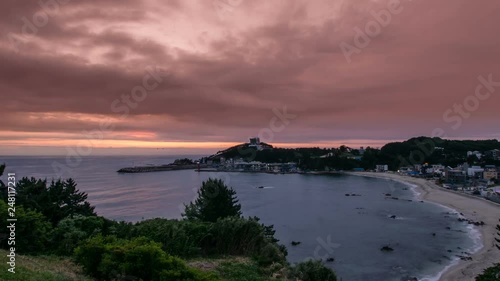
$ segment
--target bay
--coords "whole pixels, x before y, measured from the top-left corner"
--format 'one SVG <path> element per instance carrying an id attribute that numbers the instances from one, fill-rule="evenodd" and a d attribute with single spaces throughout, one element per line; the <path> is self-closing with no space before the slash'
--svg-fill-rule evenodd
<path id="1" fill-rule="evenodd" d="M 432 280 L 462 252 L 473 252 L 477 245 L 475 233 L 457 221 L 457 215 L 453 210 L 434 204 L 417 200 L 412 188 L 402 183 L 387 180 L 341 175 L 326 175 L 223 173 L 198 172 L 189 170 L 134 174 L 117 174 L 117 169 L 128 166 L 167 164 L 178 158 L 187 157 L 196 159 L 200 156 L 97 156 L 78 159 L 67 159 L 63 157 L 0 157 L 0 163 L 7 163 L 6 173 L 16 173 L 16 177 L 56 178 L 60 175 L 65 178 L 71 177 L 76 181 L 80 190 L 88 193 L 88 199 L 100 215 L 116 220 L 135 221 L 156 217 L 171 218 L 181 218 L 183 204 L 194 200 L 197 188 L 209 177 L 219 177 L 236 190 L 245 216 L 258 216 L 264 224 L 274 224 L 276 231 L 276 236 L 288 249 L 290 263 L 311 259 L 335 258 L 335 262 L 325 263 L 334 269 L 343 280 L 379 280 L 384 281 L 399 280 L 404 276 L 415 276 Z M 393 248 L 394 252 L 384 252 L 379 249 L 386 244 Z M 291 246 L 291 241 L 301 241 L 299 246 Z"/>

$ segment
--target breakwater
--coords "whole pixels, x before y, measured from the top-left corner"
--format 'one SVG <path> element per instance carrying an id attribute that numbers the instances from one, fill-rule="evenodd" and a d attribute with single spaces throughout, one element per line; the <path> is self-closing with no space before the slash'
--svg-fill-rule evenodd
<path id="1" fill-rule="evenodd" d="M 144 166 L 130 167 L 122 168 L 117 171 L 119 173 L 136 173 L 157 172 L 166 171 L 183 170 L 203 168 L 204 168 L 208 167 L 206 165 L 190 164 L 186 165 L 166 164 L 167 165 L 151 166 Z"/>

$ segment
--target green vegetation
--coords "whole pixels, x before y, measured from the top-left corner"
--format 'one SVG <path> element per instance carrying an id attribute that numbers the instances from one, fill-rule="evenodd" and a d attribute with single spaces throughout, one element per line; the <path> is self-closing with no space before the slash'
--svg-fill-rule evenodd
<path id="1" fill-rule="evenodd" d="M 261 268 L 257 264 L 249 262 L 248 263 L 232 262 L 226 262 L 221 264 L 217 269 L 218 273 L 226 280 L 231 281 L 261 281 L 276 280 L 266 276 L 263 273 Z"/>
<path id="2" fill-rule="evenodd" d="M 185 206 L 185 213 L 182 215 L 189 220 L 195 220 L 209 222 L 215 222 L 219 219 L 229 217 L 241 217 L 241 205 L 239 205 L 236 197 L 236 193 L 233 189 L 228 187 L 219 179 L 210 179 L 207 181 L 202 183 L 202 187 L 198 191 L 198 198 L 193 202 Z"/>
<path id="3" fill-rule="evenodd" d="M 199 257 L 204 254 L 202 247 L 204 239 L 212 224 L 206 223 L 194 222 L 183 220 L 172 220 L 157 218 L 136 223 L 129 235 L 129 237 L 146 237 L 162 244 L 164 250 L 171 255 L 187 258 Z"/>
<path id="4" fill-rule="evenodd" d="M 6 239 L 0 242 L 1 249 L 15 247 L 16 255 L 15 275 L 6 270 L 10 267 L 6 262 L 1 265 L 0 280 L 130 280 L 207 281 L 240 280 L 270 280 L 272 275 L 281 276 L 283 280 L 296 280 L 300 276 L 319 276 L 316 271 L 333 273 L 319 262 L 315 268 L 299 265 L 292 268 L 286 261 L 286 247 L 278 244 L 273 227 L 260 224 L 258 218 L 243 218 L 235 192 L 221 181 L 210 179 L 203 183 L 196 200 L 186 206 L 184 220 L 172 220 L 157 218 L 134 223 L 117 222 L 96 215 L 92 206 L 86 200 L 88 195 L 76 189 L 76 184 L 72 179 L 53 181 L 49 184 L 44 180 L 22 178 L 17 184 L 16 217 L 16 236 L 15 245 L 9 245 Z M 0 202 L 0 217 L 8 217 L 8 200 L 4 186 L 0 183 L 3 198 Z M 197 263 L 201 259 L 213 264 L 208 270 L 203 263 Z M 6 220 L 2 220 L 0 227 L 6 229 Z"/>
<path id="5" fill-rule="evenodd" d="M 188 158 L 183 158 L 181 159 L 177 159 L 172 163 L 175 165 L 192 165 L 196 163 L 194 162 L 192 162 L 194 161 Z"/>
<path id="6" fill-rule="evenodd" d="M 239 145 L 220 152 L 203 160 L 220 161 L 220 158 L 233 159 L 239 158 L 248 161 L 259 161 L 265 163 L 281 163 L 292 162 L 299 163 L 299 167 L 303 170 L 351 170 L 355 168 L 374 169 L 376 164 L 387 164 L 391 170 L 397 170 L 401 167 L 410 165 L 427 163 L 432 164 L 442 164 L 446 166 L 454 166 L 466 162 L 479 165 L 495 165 L 500 166 L 500 162 L 490 155 L 485 155 L 479 160 L 475 156 L 467 157 L 467 151 L 476 151 L 485 152 L 500 148 L 500 142 L 496 140 L 466 140 L 462 141 L 456 140 L 447 140 L 439 138 L 419 137 L 400 142 L 394 142 L 386 144 L 380 149 L 368 147 L 363 150 L 355 149 L 344 146 L 337 148 L 303 148 L 291 149 L 266 147 L 269 149 L 258 150 L 246 144 Z"/>
<path id="7" fill-rule="evenodd" d="M 16 186 L 16 204 L 39 212 L 49 219 L 54 227 L 64 218 L 76 215 L 91 216 L 95 215 L 94 209 L 86 200 L 88 195 L 76 189 L 76 183 L 71 179 L 64 181 L 60 180 L 56 181 L 52 181 L 50 185 L 47 185 L 47 180 L 22 178 Z"/>
<path id="8" fill-rule="evenodd" d="M 146 238 L 135 238 L 130 240 L 118 239 L 113 236 L 103 237 L 99 235 L 87 240 L 75 250 L 75 258 L 76 262 L 82 265 L 86 273 L 99 280 L 111 280 L 117 278 L 129 278 L 147 280 L 218 280 L 217 276 L 213 274 L 205 273 L 189 267 L 180 259 L 166 254 L 162 249 L 161 244 L 150 241 Z"/>
<path id="9" fill-rule="evenodd" d="M 306 281 L 314 281 L 318 280 L 327 281 L 337 281 L 336 275 L 332 271 L 327 268 L 319 261 L 308 261 L 303 263 L 299 264 L 292 268 L 291 276 L 299 280 Z"/>
<path id="10" fill-rule="evenodd" d="M 42 256 L 32 257 L 16 254 L 16 263 L 15 274 L 8 272 L 9 266 L 8 264 L 4 262 L 0 263 L 0 280 L 19 281 L 92 281 L 93 279 L 84 275 L 81 268 L 73 263 L 70 258 L 51 256 Z M 0 250 L 0 256 L 5 257 L 9 253 L 4 250 Z"/>
<path id="11" fill-rule="evenodd" d="M 72 218 L 68 217 L 63 219 L 53 231 L 52 235 L 54 243 L 53 251 L 57 254 L 62 255 L 71 255 L 80 242 L 94 235 L 101 234 L 106 231 L 103 231 L 105 222 L 104 218 L 96 216 L 85 216 L 77 215 Z"/>
<path id="12" fill-rule="evenodd" d="M 15 212 L 17 220 L 15 229 L 16 233 L 16 249 L 21 253 L 30 253 L 34 254 L 39 253 L 43 253 L 49 249 L 50 239 L 50 235 L 52 231 L 52 227 L 48 219 L 40 213 L 35 210 L 26 209 L 22 206 L 15 206 Z M 1 230 L 6 229 L 9 222 L 4 218 L 8 218 L 8 209 L 9 207 L 6 202 L 0 200 L 0 218 L 1 216 L 0 225 Z M 12 245 L 8 245 L 8 240 L 6 239 L 0 241 L 1 248 L 7 249 Z"/>
<path id="13" fill-rule="evenodd" d="M 259 224 L 257 219 L 253 218 L 248 219 L 235 217 L 230 217 L 221 219 L 214 223 L 180 220 L 182 221 L 162 219 L 159 218 L 140 222 L 134 225 L 133 230 L 129 233 L 128 237 L 145 237 L 151 240 L 162 244 L 163 250 L 169 254 L 187 259 L 201 257 L 236 256 L 245 256 L 252 257 L 264 265 L 274 262 L 280 262 L 284 261 L 286 254 L 284 247 L 276 244 L 277 240 L 273 238 L 274 231 L 271 226 L 266 226 Z"/>
<path id="14" fill-rule="evenodd" d="M 500 264 L 497 264 L 485 270 L 484 271 L 481 275 L 477 276 L 475 280 L 478 281 L 496 281 L 500 280 Z"/>

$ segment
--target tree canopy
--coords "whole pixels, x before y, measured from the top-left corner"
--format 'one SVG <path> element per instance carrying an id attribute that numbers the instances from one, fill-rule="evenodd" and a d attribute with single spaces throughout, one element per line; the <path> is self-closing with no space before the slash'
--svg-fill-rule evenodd
<path id="1" fill-rule="evenodd" d="M 88 216 L 95 215 L 93 206 L 87 201 L 87 194 L 79 191 L 76 187 L 76 182 L 72 179 L 52 181 L 49 185 L 46 180 L 31 178 L 23 178 L 17 183 L 16 194 L 17 204 L 23 205 L 26 209 L 30 209 L 38 211 L 46 217 L 49 218 L 54 226 L 63 219 L 69 216 L 78 215 Z"/>
<path id="2" fill-rule="evenodd" d="M 201 188 L 197 191 L 198 197 L 195 201 L 185 205 L 185 211 L 182 215 L 189 220 L 195 220 L 211 222 L 215 222 L 219 219 L 230 217 L 241 217 L 241 206 L 236 196 L 236 192 L 231 188 L 227 187 L 221 179 L 208 179 L 207 181 L 203 182 Z"/>
<path id="3" fill-rule="evenodd" d="M 454 166 L 466 162 L 476 165 L 495 165 L 500 166 L 500 160 L 487 153 L 480 159 L 473 157 L 467 157 L 467 151 L 490 152 L 495 149 L 500 149 L 500 142 L 496 140 L 447 140 L 439 138 L 417 137 L 401 142 L 391 142 L 379 149 L 367 147 L 359 150 L 344 146 L 337 148 L 321 148 L 317 147 L 303 148 L 277 148 L 270 146 L 266 149 L 260 150 L 247 144 L 231 147 L 207 158 L 218 163 L 222 158 L 229 159 L 240 159 L 246 161 L 259 161 L 265 163 L 278 163 L 295 162 L 302 170 L 350 170 L 355 168 L 374 169 L 376 164 L 387 164 L 390 170 L 397 170 L 401 167 L 417 164 L 442 164 L 446 166 Z"/>

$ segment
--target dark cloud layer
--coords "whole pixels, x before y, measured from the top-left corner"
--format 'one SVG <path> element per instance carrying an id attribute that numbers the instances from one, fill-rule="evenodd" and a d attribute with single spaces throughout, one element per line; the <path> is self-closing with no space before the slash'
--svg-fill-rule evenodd
<path id="1" fill-rule="evenodd" d="M 256 134 L 269 127 L 277 109 L 284 109 L 296 116 L 285 129 L 274 132 L 273 141 L 316 144 L 341 140 L 393 140 L 418 135 L 430 135 L 435 128 L 442 128 L 450 137 L 500 137 L 495 121 L 499 119 L 500 86 L 486 99 L 478 102 L 455 130 L 456 120 L 442 116 L 450 109 L 470 99 L 479 84 L 478 77 L 492 75 L 492 81 L 500 81 L 500 38 L 497 33 L 500 22 L 500 2 L 493 0 L 400 1 L 398 13 L 388 13 L 390 0 L 368 1 L 244 1 L 222 14 L 206 1 L 120 1 L 72 1 L 47 8 L 46 13 L 36 1 L 7 1 L 0 2 L 0 91 L 2 119 L 0 130 L 6 137 L 0 139 L 20 140 L 29 132 L 52 134 L 72 134 L 76 139 L 81 131 L 99 128 L 99 121 L 110 117 L 116 128 L 106 136 L 111 140 L 122 140 L 128 133 L 134 141 L 133 132 L 145 133 L 149 141 L 235 142 Z M 127 117 L 112 104 L 124 105 L 122 95 L 127 95 L 149 75 L 146 67 L 163 68 L 161 82 L 147 93 L 147 97 L 128 108 Z M 387 21 L 364 47 L 357 44 L 356 32 L 374 24 L 376 15 Z M 341 47 L 343 43 L 358 49 L 347 59 Z M 36 18 L 45 12 L 46 24 L 36 26 Z M 48 0 L 42 3 L 59 3 Z"/>

